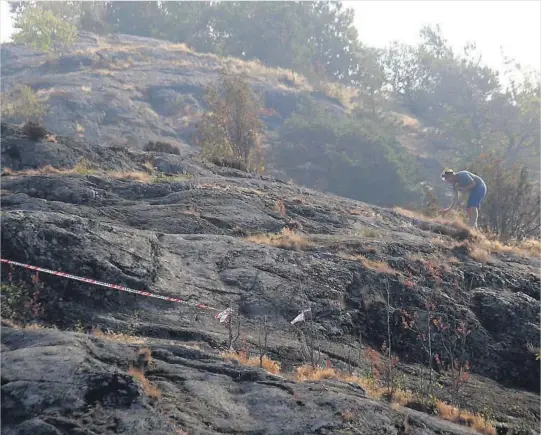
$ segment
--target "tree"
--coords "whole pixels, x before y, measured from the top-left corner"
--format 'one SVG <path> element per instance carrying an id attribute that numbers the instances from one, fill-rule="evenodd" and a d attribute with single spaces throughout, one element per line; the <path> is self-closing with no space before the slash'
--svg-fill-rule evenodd
<path id="1" fill-rule="evenodd" d="M 393 44 L 385 53 L 382 60 L 391 94 L 405 109 L 420 119 L 425 126 L 432 127 L 429 137 L 433 145 L 446 153 L 450 164 L 461 164 L 484 152 L 504 152 L 504 159 L 511 164 L 521 157 L 526 161 L 524 157 L 539 148 L 539 80 L 531 74 L 526 74 L 518 65 L 514 65 L 519 74 L 507 74 L 508 87 L 504 89 L 498 73 L 482 63 L 482 57 L 477 51 L 475 44 L 466 44 L 462 53 L 455 53 L 443 36 L 439 28 L 426 27 L 421 30 L 422 42 L 416 46 Z M 513 61 L 508 61 L 509 65 L 513 65 Z"/>
<path id="2" fill-rule="evenodd" d="M 483 154 L 473 161 L 468 169 L 482 177 L 486 182 L 488 187 L 487 194 L 482 206 L 479 221 L 480 226 L 484 227 L 497 234 L 503 239 L 522 239 L 538 235 L 541 222 L 540 217 L 541 204 L 539 187 L 539 183 L 534 181 L 526 166 L 516 164 L 510 165 L 496 154 Z"/>
<path id="3" fill-rule="evenodd" d="M 27 86 L 21 86 L 14 91 L 4 96 L 3 95 L 2 113 L 2 117 L 10 117 L 22 119 L 26 121 L 33 121 L 40 120 L 43 116 L 45 111 L 45 107 L 31 87 Z"/>
<path id="4" fill-rule="evenodd" d="M 196 137 L 196 144 L 200 146 L 205 157 L 231 157 L 242 162 L 251 170 L 262 170 L 262 152 L 261 145 L 262 123 L 258 116 L 261 106 L 259 101 L 254 94 L 245 78 L 241 76 L 228 74 L 225 70 L 221 70 L 218 86 L 212 86 L 207 89 L 205 98 L 210 110 L 204 114 L 197 128 Z"/>
<path id="5" fill-rule="evenodd" d="M 16 19 L 14 27 L 21 29 L 13 37 L 14 42 L 31 46 L 35 49 L 46 52 L 57 51 L 62 47 L 73 43 L 76 36 L 76 26 L 56 15 L 50 10 L 46 10 L 30 6 L 24 9 Z"/>
<path id="6" fill-rule="evenodd" d="M 389 126 L 380 120 L 341 114 L 337 116 L 330 111 L 315 104 L 306 104 L 286 121 L 279 133 L 279 139 L 274 150 L 274 158 L 276 165 L 301 184 L 379 205 L 393 205 L 413 199 L 413 185 L 415 181 L 415 160 L 403 151 Z"/>
<path id="7" fill-rule="evenodd" d="M 43 11 L 49 11 L 62 20 L 75 26 L 81 30 L 98 33 L 109 33 L 111 29 L 106 26 L 105 12 L 109 2 L 105 2 L 90 0 L 85 1 L 26 1 L 10 2 L 11 11 L 15 16 L 16 20 L 27 10 L 31 8 L 37 9 Z"/>

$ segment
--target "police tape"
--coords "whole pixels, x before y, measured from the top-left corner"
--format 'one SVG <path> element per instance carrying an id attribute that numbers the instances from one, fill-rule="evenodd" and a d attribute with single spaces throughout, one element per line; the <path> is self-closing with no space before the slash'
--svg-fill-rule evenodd
<path id="1" fill-rule="evenodd" d="M 56 271 L 27 264 L 0 258 L 0 262 L 16 266 L 65 278 L 76 280 L 90 284 L 126 292 L 139 295 L 163 300 L 195 307 L 196 308 L 209 310 L 219 312 L 215 317 L 222 323 L 227 319 L 232 312 L 233 311 L 229 308 L 223 311 L 215 308 L 213 308 L 201 303 L 192 303 L 176 298 L 134 289 L 120 285 L 108 283 L 88 278 L 78 276 L 59 271 Z"/>

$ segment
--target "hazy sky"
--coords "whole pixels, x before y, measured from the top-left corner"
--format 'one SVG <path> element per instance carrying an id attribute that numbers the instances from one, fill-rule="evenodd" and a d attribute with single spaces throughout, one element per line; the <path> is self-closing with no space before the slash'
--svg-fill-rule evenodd
<path id="1" fill-rule="evenodd" d="M 420 29 L 427 24 L 440 24 L 445 38 L 456 48 L 460 49 L 468 41 L 475 41 L 483 56 L 484 61 L 491 66 L 499 69 L 501 65 L 500 46 L 504 49 L 506 55 L 514 57 L 522 63 L 539 69 L 541 65 L 541 1 L 536 0 L 522 1 L 403 1 L 343 1 L 347 6 L 355 9 L 357 25 L 361 41 L 368 45 L 382 47 L 394 40 L 414 44 L 418 39 Z M 1 0 L 1 42 L 7 41 L 13 31 L 8 2 Z"/>

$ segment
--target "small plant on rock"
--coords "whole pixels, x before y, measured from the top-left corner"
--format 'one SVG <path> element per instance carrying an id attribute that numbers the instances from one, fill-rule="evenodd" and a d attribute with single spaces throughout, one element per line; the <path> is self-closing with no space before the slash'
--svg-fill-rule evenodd
<path id="1" fill-rule="evenodd" d="M 215 157 L 210 157 L 210 161 L 217 166 L 222 167 L 227 167 L 231 168 L 236 169 L 243 172 L 248 172 L 248 169 L 246 163 L 239 159 L 234 157 L 223 157 L 213 156 Z"/>
<path id="2" fill-rule="evenodd" d="M 36 122 L 32 121 L 27 121 L 23 126 L 22 130 L 23 134 L 31 139 L 31 140 L 36 141 L 44 139 L 49 135 L 45 127 Z"/>
<path id="3" fill-rule="evenodd" d="M 145 151 L 165 153 L 179 155 L 181 151 L 177 147 L 169 143 L 165 142 L 155 141 L 157 142 L 149 141 L 147 145 L 144 148 Z"/>
<path id="4" fill-rule="evenodd" d="M 32 278 L 33 286 L 23 283 L 16 285 L 11 283 L 0 285 L 0 293 L 2 297 L 1 308 L 1 312 L 2 318 L 24 323 L 36 322 L 43 316 L 43 308 L 41 302 L 41 295 L 42 285 L 39 280 L 39 277 L 36 273 Z"/>
<path id="5" fill-rule="evenodd" d="M 21 118 L 27 121 L 36 121 L 41 120 L 45 112 L 45 105 L 39 100 L 37 95 L 31 87 L 27 86 L 21 86 L 14 91 L 2 97 L 2 117 L 10 117 Z"/>

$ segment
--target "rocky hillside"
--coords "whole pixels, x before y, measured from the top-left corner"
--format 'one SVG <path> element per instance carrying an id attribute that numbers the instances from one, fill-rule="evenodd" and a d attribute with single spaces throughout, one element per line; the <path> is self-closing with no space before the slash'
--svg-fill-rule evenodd
<path id="1" fill-rule="evenodd" d="M 82 32 L 76 44 L 56 58 L 13 44 L 2 44 L 2 92 L 8 94 L 21 84 L 31 86 L 49 109 L 44 116 L 44 124 L 57 133 L 83 137 L 92 142 L 141 148 L 150 140 L 165 140 L 185 149 L 204 105 L 204 89 L 215 81 L 221 68 L 226 67 L 235 72 L 247 74 L 255 90 L 262 95 L 266 109 L 262 115 L 270 131 L 281 125 L 296 109 L 302 96 L 312 99 L 318 104 L 332 107 L 338 114 L 345 110 L 341 102 L 313 89 L 303 77 L 286 70 L 268 68 L 256 62 L 244 62 L 238 59 L 224 59 L 214 55 L 194 53 L 182 44 L 174 44 L 164 41 L 126 35 L 100 36 Z"/>
<path id="2" fill-rule="evenodd" d="M 30 270 L 2 265 L 2 432 L 7 434 L 116 433 L 266 433 L 466 434 L 471 430 L 442 419 L 444 411 L 421 406 L 413 398 L 428 376 L 424 323 L 429 308 L 437 320 L 432 327 L 432 354 L 438 354 L 434 375 L 434 395 L 447 403 L 454 397 L 464 409 L 487 416 L 501 433 L 516 434 L 539 427 L 539 363 L 534 352 L 539 338 L 540 260 L 523 249 L 502 247 L 471 234 L 458 224 L 448 225 L 300 187 L 292 183 L 210 164 L 192 157 L 107 147 L 50 133 L 45 140 L 32 141 L 17 126 L 2 124 L 2 258 L 178 298 L 192 305 L 185 305 L 116 291 L 41 273 L 37 280 Z M 239 337 L 232 347 L 258 355 L 264 315 L 267 320 L 269 358 L 281 364 L 280 375 L 225 359 L 219 351 L 229 351 L 228 329 L 215 318 L 217 311 L 193 307 L 197 303 L 222 311 L 230 306 L 240 315 Z M 392 405 L 378 398 L 370 379 L 377 379 L 381 348 L 391 333 L 392 352 L 399 358 L 394 376 L 404 399 Z M 461 323 L 467 332 L 461 356 L 467 358 L 470 369 L 458 394 L 454 395 L 451 356 L 461 343 L 451 331 Z M 327 369 L 301 378 L 295 369 L 311 361 L 310 342 L 302 337 L 315 337 L 314 360 Z M 313 322 L 290 324 L 291 320 L 304 309 L 312 308 Z M 17 327 L 29 321 L 42 327 Z M 450 418 L 466 424 L 466 418 Z"/>
<path id="3" fill-rule="evenodd" d="M 314 86 L 304 77 L 292 71 L 266 67 L 262 63 L 193 52 L 184 45 L 158 40 L 125 35 L 100 36 L 82 31 L 76 44 L 56 57 L 33 51 L 29 48 L 12 44 L 3 44 L 1 52 L 2 91 L 6 104 L 18 97 L 13 96 L 21 86 L 30 86 L 45 109 L 43 117 L 44 125 L 59 134 L 82 138 L 95 143 L 141 149 L 151 140 L 165 141 L 177 146 L 184 154 L 193 151 L 193 132 L 206 106 L 204 99 L 205 88 L 215 82 L 222 67 L 234 73 L 245 73 L 253 89 L 262 97 L 263 107 L 260 114 L 266 128 L 266 145 L 275 148 L 280 130 L 286 121 L 308 104 L 316 107 L 337 125 L 344 120 L 355 99 L 355 92 L 340 86 L 324 83 Z M 360 172 L 367 157 L 357 157 L 359 147 L 370 149 L 372 140 L 379 141 L 382 134 L 375 128 L 368 128 L 366 136 L 353 137 L 351 144 L 334 144 L 337 149 L 324 152 L 309 137 L 305 140 L 311 145 L 307 152 L 303 150 L 298 137 L 292 139 L 303 156 L 302 163 L 289 167 L 283 162 L 295 160 L 287 156 L 277 157 L 281 162 L 268 161 L 267 167 L 274 166 L 274 174 L 325 190 L 339 192 L 331 186 L 337 184 L 330 167 L 345 165 L 341 153 L 347 152 L 350 162 L 361 161 L 361 167 L 351 167 L 351 173 Z M 419 123 L 410 117 L 394 113 L 402 127 L 398 129 L 398 145 L 418 165 L 417 174 L 423 179 L 439 182 L 438 176 L 442 168 L 436 159 Z M 24 121 L 23 117 L 11 116 L 5 112 L 5 121 L 17 123 Z M 339 184 L 349 185 L 355 181 L 338 179 Z M 356 195 L 350 197 L 367 199 L 369 195 Z M 315 129 L 313 135 L 323 135 Z M 304 130 L 300 136 L 310 136 Z M 404 158 L 397 158 L 405 165 Z"/>

